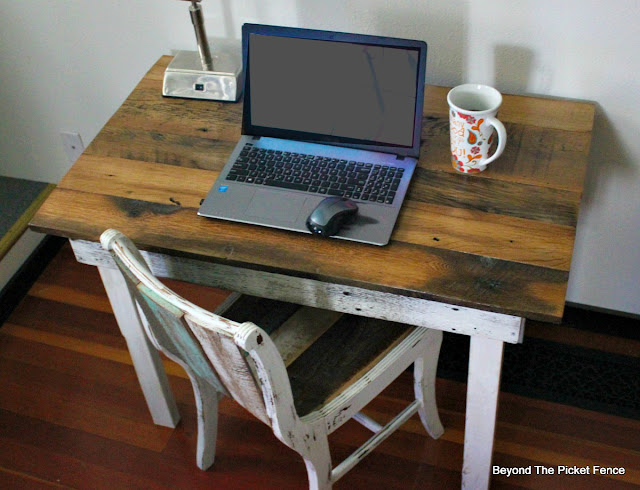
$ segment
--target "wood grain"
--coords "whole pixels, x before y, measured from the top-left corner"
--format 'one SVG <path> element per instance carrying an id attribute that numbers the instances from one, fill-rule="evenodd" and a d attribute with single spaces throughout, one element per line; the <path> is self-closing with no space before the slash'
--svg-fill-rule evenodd
<path id="1" fill-rule="evenodd" d="M 288 367 L 292 363 L 299 357 L 335 323 L 342 315 L 341 313 L 309 307 L 302 307 L 276 330 L 270 334 L 271 338 L 276 346 L 283 359 L 284 364 Z"/>
<path id="2" fill-rule="evenodd" d="M 499 117 L 503 122 L 512 123 L 517 123 L 553 129 L 582 132 L 591 132 L 594 117 L 593 104 L 563 99 L 503 94 L 503 104 L 500 110 Z M 448 115 L 447 94 L 450 88 L 435 86 L 426 86 L 425 91 L 425 114 L 442 117 Z"/>
<path id="3" fill-rule="evenodd" d="M 133 238 L 138 247 L 217 262 L 354 285 L 533 318 L 559 321 L 562 314 L 593 124 L 594 105 L 586 102 L 506 95 L 500 113 L 510 135 L 504 155 L 487 171 L 472 177 L 456 174 L 449 162 L 446 87 L 426 87 L 421 157 L 390 245 L 382 248 L 342 242 L 314 240 L 299 234 L 198 218 L 195 213 L 240 136 L 242 103 L 233 104 L 161 97 L 161 80 L 170 57 L 162 57 L 149 71 L 79 159 L 32 221 L 33 229 L 76 239 L 95 240 L 105 228 L 118 228 Z"/>
<path id="4" fill-rule="evenodd" d="M 434 328 L 466 335 L 477 335 L 516 344 L 522 340 L 525 321 L 519 316 L 507 315 L 417 298 L 338 284 L 331 284 L 321 281 L 263 271 L 247 270 L 228 265 L 204 263 L 198 260 L 144 251 L 143 255 L 155 275 L 159 277 L 169 277 L 206 286 L 223 287 L 238 293 L 292 303 L 294 307 L 303 305 L 430 328 Z M 100 245 L 90 241 L 72 241 L 71 245 L 77 260 L 81 263 L 108 269 L 115 267 L 112 257 Z M 285 312 L 287 308 L 278 307 L 278 316 Z"/>
<path id="5" fill-rule="evenodd" d="M 171 204 L 153 203 L 83 192 L 58 189 L 40 210 L 38 229 L 44 232 L 55 231 L 71 238 L 83 238 L 96 241 L 104 229 L 113 227 L 131 237 L 141 249 L 173 253 L 178 250 L 188 257 L 206 257 L 231 265 L 249 265 L 254 269 L 276 272 L 417 297 L 512 314 L 524 312 L 533 318 L 547 320 L 561 317 L 564 303 L 556 300 L 565 294 L 568 272 L 541 266 L 535 266 L 477 255 L 395 241 L 386 247 L 375 247 L 359 244 L 345 244 L 336 240 L 320 241 L 309 235 L 295 235 L 296 248 L 288 248 L 292 233 L 227 222 L 215 222 L 196 216 L 195 210 Z M 86 208 L 95 210 L 90 222 L 86 220 Z M 56 211 L 62 205 L 66 207 L 64 218 Z M 336 263 L 336 256 L 342 256 L 342 261 Z"/>
<path id="6" fill-rule="evenodd" d="M 425 246 L 451 250 L 521 263 L 568 271 L 571 264 L 566 261 L 571 254 L 574 241 L 574 230 L 571 226 L 545 223 L 532 223 L 530 220 L 474 210 L 410 201 L 404 206 L 394 238 L 402 242 L 420 244 Z"/>
<path id="7" fill-rule="evenodd" d="M 468 190 L 469 184 L 460 185 L 454 177 L 417 174 L 416 180 L 429 180 L 433 185 L 430 191 L 408 200 L 401 213 L 394 240 L 537 265 L 568 270 L 573 244 L 574 229 L 567 222 L 575 224 L 578 210 L 574 208 L 562 215 L 559 210 L 570 206 L 561 192 L 540 191 L 525 185 L 503 184 L 499 193 L 496 186 L 484 181 L 471 181 L 476 183 L 473 202 L 460 202 L 459 197 Z M 63 188 L 88 191 L 111 196 L 128 197 L 134 194 L 147 202 L 197 208 L 201 199 L 208 193 L 215 174 L 201 170 L 98 156 L 86 156 L 62 181 Z M 554 223 L 534 221 L 528 218 L 541 215 L 545 207 L 558 213 L 552 215 Z M 509 204 L 508 196 L 515 193 L 519 196 L 517 208 Z M 487 213 L 489 207 L 495 212 Z"/>
<path id="8" fill-rule="evenodd" d="M 590 131 L 573 131 L 544 128 L 518 123 L 505 123 L 508 139 L 503 155 L 491 165 L 487 171 L 471 176 L 460 175 L 450 164 L 449 140 L 449 119 L 425 115 L 423 122 L 421 153 L 419 161 L 419 168 L 451 174 L 463 182 L 486 179 L 512 182 L 527 183 L 537 186 L 581 193 L 588 159 L 591 136 Z"/>

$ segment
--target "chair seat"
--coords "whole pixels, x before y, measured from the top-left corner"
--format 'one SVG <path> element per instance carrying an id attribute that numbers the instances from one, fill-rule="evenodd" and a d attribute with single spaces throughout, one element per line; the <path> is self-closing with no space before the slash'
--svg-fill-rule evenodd
<path id="1" fill-rule="evenodd" d="M 411 332 L 414 327 L 396 323 L 345 314 L 299 357 L 287 369 L 291 384 L 296 410 L 299 416 L 304 416 L 330 401 L 334 396 L 359 379 L 362 374 L 378 363 L 380 359 Z"/>
<path id="2" fill-rule="evenodd" d="M 411 332 L 415 328 L 403 324 L 344 314 L 333 324 L 326 325 L 326 330 L 313 342 L 305 346 L 305 351 L 297 354 L 295 359 L 287 368 L 297 413 L 301 417 L 312 412 L 328 402 L 337 394 L 361 377 L 362 373 L 378 363 L 380 359 Z M 295 313 L 303 307 L 290 303 L 244 295 L 224 313 L 225 317 L 237 322 L 251 321 L 259 326 L 277 340 L 278 329 Z"/>
<path id="3" fill-rule="evenodd" d="M 249 321 L 257 325 L 270 335 L 276 330 L 302 306 L 295 304 L 282 301 L 268 299 L 242 294 L 229 308 L 224 311 L 224 317 L 238 323 L 243 323 Z"/>

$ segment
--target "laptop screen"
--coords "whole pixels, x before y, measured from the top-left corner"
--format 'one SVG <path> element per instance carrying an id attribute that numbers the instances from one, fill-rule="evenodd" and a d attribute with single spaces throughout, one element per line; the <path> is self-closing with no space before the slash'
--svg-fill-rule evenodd
<path id="1" fill-rule="evenodd" d="M 270 136 L 333 144 L 418 157 L 422 114 L 426 52 L 426 44 L 422 42 L 333 32 L 246 24 L 243 28 L 243 52 L 245 75 L 243 134 Z"/>

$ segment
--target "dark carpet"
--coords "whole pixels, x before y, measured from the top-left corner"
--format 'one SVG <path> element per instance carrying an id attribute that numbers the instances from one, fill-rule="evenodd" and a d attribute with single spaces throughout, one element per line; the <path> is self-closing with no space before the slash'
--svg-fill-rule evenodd
<path id="1" fill-rule="evenodd" d="M 535 338 L 527 338 L 525 326 L 525 338 L 523 344 L 505 344 L 501 390 L 512 393 L 634 419 L 640 419 L 640 358 L 622 355 Z M 567 307 L 562 325 L 557 328 L 570 327 L 636 341 L 640 340 L 640 320 L 581 309 Z M 438 377 L 466 382 L 468 362 L 469 337 L 445 333 L 439 361 Z"/>

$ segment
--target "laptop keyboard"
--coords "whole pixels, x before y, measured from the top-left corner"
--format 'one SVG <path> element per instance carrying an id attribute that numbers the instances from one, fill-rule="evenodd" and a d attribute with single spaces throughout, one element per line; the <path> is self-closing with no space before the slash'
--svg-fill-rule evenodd
<path id="1" fill-rule="evenodd" d="M 355 200 L 375 202 L 385 204 L 392 204 L 405 169 L 392 166 L 344 160 L 313 155 L 257 148 L 248 143 L 243 149 L 226 176 L 226 180 L 258 185 L 270 186 L 318 194 L 346 197 Z"/>

